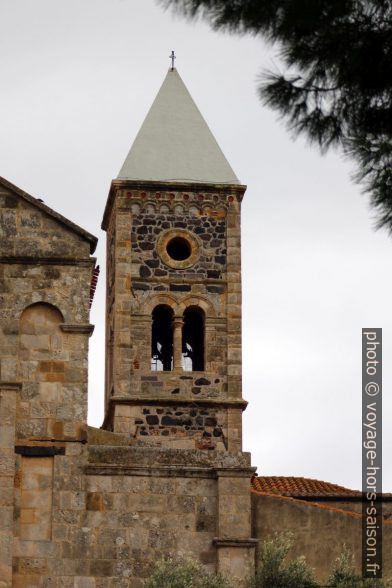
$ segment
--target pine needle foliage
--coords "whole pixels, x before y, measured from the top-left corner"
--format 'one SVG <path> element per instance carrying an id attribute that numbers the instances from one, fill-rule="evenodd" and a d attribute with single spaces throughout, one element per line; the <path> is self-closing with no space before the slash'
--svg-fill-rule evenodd
<path id="1" fill-rule="evenodd" d="M 217 30 L 226 30 L 234 33 L 260 35 L 278 47 L 284 73 L 266 72 L 261 76 L 258 90 L 261 100 L 282 116 L 293 135 L 304 135 L 310 142 L 318 145 L 323 153 L 333 147 L 338 147 L 357 164 L 355 178 L 370 195 L 371 202 L 377 213 L 377 225 L 392 231 L 392 2 L 388 0 L 158 0 L 162 5 L 170 6 L 190 18 L 204 18 Z"/>
<path id="2" fill-rule="evenodd" d="M 231 588 L 227 581 L 219 574 L 209 574 L 202 565 L 197 562 L 191 560 L 167 558 L 160 560 L 156 563 L 151 576 L 144 584 L 144 588 Z"/>
<path id="3" fill-rule="evenodd" d="M 264 541 L 261 547 L 259 560 L 254 580 L 250 580 L 250 584 L 251 588 L 316 588 L 318 585 L 315 580 L 312 571 L 307 564 L 303 557 L 296 558 L 291 560 L 287 557 L 293 544 L 293 537 L 291 533 L 284 533 L 280 534 L 276 534 L 272 539 Z"/>

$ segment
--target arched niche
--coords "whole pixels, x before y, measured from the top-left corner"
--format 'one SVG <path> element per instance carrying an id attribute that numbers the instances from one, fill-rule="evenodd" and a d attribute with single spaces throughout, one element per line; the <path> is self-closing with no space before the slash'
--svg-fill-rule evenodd
<path id="1" fill-rule="evenodd" d="M 25 308 L 21 314 L 19 323 L 20 341 L 22 348 L 29 349 L 34 349 L 44 351 L 49 351 L 53 346 L 53 335 L 60 335 L 59 325 L 64 322 L 63 315 L 57 307 L 45 302 L 37 302 Z"/>
<path id="2" fill-rule="evenodd" d="M 51 332 L 56 329 L 60 323 L 64 322 L 63 316 L 59 309 L 53 305 L 45 302 L 37 302 L 25 308 L 22 312 L 20 318 L 20 332 L 26 334 L 45 334 Z"/>

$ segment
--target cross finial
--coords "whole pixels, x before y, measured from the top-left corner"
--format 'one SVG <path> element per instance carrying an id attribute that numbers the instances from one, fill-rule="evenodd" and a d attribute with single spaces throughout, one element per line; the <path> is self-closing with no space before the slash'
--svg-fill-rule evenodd
<path id="1" fill-rule="evenodd" d="M 171 60 L 171 70 L 175 69 L 174 68 L 174 61 L 176 58 L 174 51 L 175 50 L 172 50 L 171 55 L 169 57 Z"/>

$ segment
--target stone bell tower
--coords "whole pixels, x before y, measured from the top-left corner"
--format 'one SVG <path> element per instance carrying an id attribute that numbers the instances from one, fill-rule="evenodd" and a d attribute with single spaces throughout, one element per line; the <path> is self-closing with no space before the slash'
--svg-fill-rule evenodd
<path id="1" fill-rule="evenodd" d="M 112 183 L 101 227 L 107 232 L 106 394 L 106 414 L 103 428 L 128 436 L 147 451 L 161 450 L 159 461 L 178 468 L 179 462 L 199 471 L 206 467 L 210 475 L 219 480 L 217 493 L 221 502 L 214 542 L 218 552 L 218 569 L 241 576 L 253 563 L 255 540 L 251 540 L 249 481 L 251 473 L 249 454 L 242 453 L 242 412 L 246 406 L 241 389 L 241 317 L 240 206 L 246 187 L 240 184 L 176 70 L 170 69 L 117 177 Z"/>

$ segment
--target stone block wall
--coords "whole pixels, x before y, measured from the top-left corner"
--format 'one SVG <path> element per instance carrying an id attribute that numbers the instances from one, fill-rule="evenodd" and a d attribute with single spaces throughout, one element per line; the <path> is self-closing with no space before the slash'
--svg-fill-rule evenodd
<path id="1" fill-rule="evenodd" d="M 91 276 L 95 261 L 89 254 L 95 239 L 38 201 L 15 188 L 0 181 L 0 381 L 21 384 L 21 390 L 16 399 L 16 439 L 78 438 L 86 421 L 87 411 L 87 360 L 88 336 L 92 330 L 88 323 Z"/>
<path id="2" fill-rule="evenodd" d="M 57 543 L 59 494 L 68 487 L 69 491 L 82 488 L 80 453 L 86 436 L 87 398 L 87 364 L 88 338 L 92 331 L 89 321 L 90 286 L 95 259 L 90 256 L 97 239 L 10 183 L 0 178 L 0 587 L 4 588 L 14 586 L 61 586 L 51 577 L 61 575 L 61 546 Z M 78 455 L 78 475 L 66 477 L 75 455 Z M 59 455 L 67 465 L 62 469 Z"/>
<path id="3" fill-rule="evenodd" d="M 362 550 L 361 544 L 362 530 L 362 521 L 360 517 L 350 516 L 351 511 L 361 514 L 362 510 L 361 502 L 345 501 L 317 501 L 321 506 L 314 506 L 310 503 L 286 500 L 276 497 L 264 496 L 253 494 L 252 499 L 253 525 L 253 535 L 261 541 L 274 536 L 275 532 L 282 532 L 289 531 L 293 533 L 294 543 L 290 556 L 296 557 L 304 555 L 308 563 L 314 570 L 318 581 L 322 583 L 327 581 L 335 560 L 342 553 L 344 544 L 351 550 L 355 557 L 355 561 L 358 573 L 361 573 Z M 390 578 L 392 574 L 391 550 L 392 546 L 392 524 L 384 524 L 383 529 L 383 573 L 385 578 Z M 391 502 L 385 503 L 384 514 L 388 520 L 391 514 Z"/>
<path id="4" fill-rule="evenodd" d="M 250 528 L 250 505 L 249 476 L 251 472 L 248 453 L 231 454 L 215 451 L 189 450 L 148 447 L 140 441 L 130 441 L 128 446 L 105 445 L 98 434 L 89 446 L 86 470 L 87 512 L 85 525 L 90 531 L 91 542 L 108 542 L 108 547 L 100 546 L 106 556 L 105 571 L 100 573 L 106 580 L 106 584 L 96 576 L 97 586 L 115 586 L 115 578 L 123 578 L 121 585 L 141 588 L 154 563 L 163 556 L 184 557 L 198 560 L 212 571 L 221 570 L 242 586 L 253 565 L 255 544 L 249 540 Z M 114 434 L 110 441 L 121 436 Z"/>
<path id="5" fill-rule="evenodd" d="M 79 585 L 80 578 L 90 575 L 89 561 L 86 561 L 84 519 L 86 508 L 86 493 L 83 478 L 83 463 L 84 445 L 77 442 L 60 443 L 60 442 L 18 447 L 21 454 L 17 454 L 16 463 L 14 516 L 13 569 L 12 587 L 31 587 L 70 588 Z"/>
<path id="6" fill-rule="evenodd" d="M 208 401 L 203 408 L 208 418 L 217 419 L 217 430 L 222 431 L 222 441 L 212 442 L 212 446 L 222 445 L 235 451 L 241 448 L 241 421 L 237 416 L 246 405 L 242 400 L 241 379 L 241 276 L 240 253 L 240 202 L 245 187 L 215 185 L 181 186 L 170 184 L 114 181 L 103 221 L 103 227 L 107 232 L 107 340 L 106 393 L 107 413 L 104 426 L 110 430 L 143 437 L 152 437 L 151 442 L 175 444 L 184 447 L 198 447 L 201 439 L 206 446 L 212 431 L 198 429 L 195 423 L 183 426 L 180 440 L 178 423 L 168 429 L 160 422 L 156 426 L 145 422 L 143 411 L 150 410 L 151 400 L 155 401 L 155 410 L 159 410 L 170 400 L 183 407 L 187 403 L 199 404 Z M 153 371 L 151 363 L 152 312 L 159 304 L 172 308 L 174 319 L 174 350 L 172 371 Z M 197 307 L 203 312 L 205 336 L 204 371 L 187 372 L 181 362 L 181 331 L 185 308 Z M 171 260 L 165 248 L 170 237 L 185 237 L 191 249 L 190 258 L 184 261 Z M 133 404 L 130 411 L 119 405 L 128 403 Z"/>
<path id="7" fill-rule="evenodd" d="M 13 552 L 9 552 L 9 573 L 13 569 L 12 582 L 3 586 L 62 588 L 88 587 L 101 588 L 141 588 L 154 563 L 163 556 L 183 557 L 199 560 L 211 571 L 218 569 L 236 579 L 239 586 L 243 585 L 247 565 L 251 566 L 255 546 L 246 541 L 250 531 L 249 504 L 249 455 L 147 447 L 138 441 L 127 439 L 123 436 L 89 428 L 86 444 L 75 442 L 48 444 L 39 448 L 40 457 L 36 446 L 19 448 L 16 460 Z M 233 536 L 238 526 L 242 540 L 238 543 Z"/>
<path id="8" fill-rule="evenodd" d="M 115 432 L 127 434 L 135 438 L 141 438 L 147 444 L 153 444 L 159 446 L 167 445 L 167 438 L 170 438 L 170 447 L 188 449 L 218 449 L 223 450 L 227 449 L 227 413 L 215 407 L 203 406 L 199 404 L 194 406 L 172 404 L 174 405 L 157 407 L 153 405 L 131 405 L 123 404 L 116 407 Z"/>

